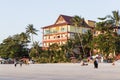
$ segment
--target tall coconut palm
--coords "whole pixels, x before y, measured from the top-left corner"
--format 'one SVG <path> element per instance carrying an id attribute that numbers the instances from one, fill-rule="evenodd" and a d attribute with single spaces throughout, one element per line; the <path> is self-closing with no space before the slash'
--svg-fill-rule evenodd
<path id="1" fill-rule="evenodd" d="M 83 52 L 84 55 L 85 53 L 82 41 L 82 36 L 80 32 L 79 34 L 79 30 L 78 32 L 80 26 L 85 26 L 84 22 L 84 18 L 82 18 L 78 16 L 74 16 L 71 20 L 74 27 L 75 25 L 75 32 L 78 34 L 81 45 Z"/>
<path id="2" fill-rule="evenodd" d="M 74 16 L 71 20 L 73 25 L 76 27 L 80 27 L 83 23 L 83 21 L 84 19 L 78 16 Z"/>
<path id="3" fill-rule="evenodd" d="M 93 32 L 90 30 L 88 30 L 83 36 L 83 41 L 85 52 L 89 54 L 86 55 L 91 56 L 92 54 L 93 47 L 92 44 L 93 36 Z"/>
<path id="4" fill-rule="evenodd" d="M 31 34 L 32 43 L 33 41 L 34 43 L 33 39 L 33 35 L 37 35 L 37 33 L 35 33 L 39 30 L 36 30 L 33 26 L 33 24 L 29 24 L 26 29 L 26 33 Z"/>
<path id="5" fill-rule="evenodd" d="M 112 22 L 114 26 L 118 28 L 120 25 L 120 16 L 119 11 L 112 11 L 112 15 L 108 15 L 103 18 L 99 18 L 97 19 L 104 20 L 109 19 L 106 21 L 111 21 Z M 117 32 L 117 31 L 116 30 L 116 32 Z"/>

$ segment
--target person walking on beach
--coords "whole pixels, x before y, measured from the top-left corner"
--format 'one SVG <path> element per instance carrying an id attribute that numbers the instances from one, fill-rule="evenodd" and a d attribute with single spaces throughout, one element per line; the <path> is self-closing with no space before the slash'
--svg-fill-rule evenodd
<path id="1" fill-rule="evenodd" d="M 97 58 L 95 58 L 94 63 L 94 68 L 98 68 L 98 62 Z"/>
<path id="2" fill-rule="evenodd" d="M 20 61 L 20 65 L 22 68 L 22 61 Z"/>

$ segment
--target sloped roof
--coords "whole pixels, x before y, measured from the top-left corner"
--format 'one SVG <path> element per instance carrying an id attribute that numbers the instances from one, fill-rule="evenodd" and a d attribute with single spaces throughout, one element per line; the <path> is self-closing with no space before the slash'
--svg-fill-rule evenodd
<path id="1" fill-rule="evenodd" d="M 74 17 L 64 15 L 60 15 L 57 19 L 55 23 L 51 25 L 43 27 L 41 28 L 45 28 L 55 26 L 64 25 L 68 24 L 72 24 L 71 19 Z M 61 17 L 66 21 L 63 23 L 56 24 L 59 20 Z"/>
<path id="2" fill-rule="evenodd" d="M 65 15 L 60 15 L 57 19 L 55 23 L 51 25 L 43 27 L 41 28 L 45 28 L 55 26 L 66 24 L 68 24 L 72 25 L 72 21 L 71 20 L 73 17 Z M 61 23 L 57 24 L 57 23 L 61 17 L 66 21 L 63 23 Z M 83 24 L 87 26 L 85 27 L 89 27 L 90 29 L 90 27 L 93 28 L 90 26 L 84 21 Z M 91 21 L 91 20 L 90 19 L 90 21 Z"/>
<path id="3" fill-rule="evenodd" d="M 64 19 L 68 24 L 72 24 L 71 19 L 74 17 L 63 15 L 59 15 L 62 16 Z"/>

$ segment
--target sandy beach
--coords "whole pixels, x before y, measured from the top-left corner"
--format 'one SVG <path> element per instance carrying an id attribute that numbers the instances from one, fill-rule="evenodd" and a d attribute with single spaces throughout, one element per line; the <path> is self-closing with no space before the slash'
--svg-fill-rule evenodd
<path id="1" fill-rule="evenodd" d="M 35 64 L 25 65 L 23 64 L 21 68 L 20 65 L 16 65 L 18 66 L 16 67 L 15 68 L 13 64 L 0 64 L 0 80 L 120 80 L 120 63 L 116 63 L 116 65 L 114 66 L 110 63 L 99 63 L 99 67 L 98 69 L 94 69 L 93 64 L 89 64 L 88 66 L 81 66 L 81 64 L 79 63 L 74 63 L 76 64 L 70 63 L 58 63 L 54 64 Z"/>

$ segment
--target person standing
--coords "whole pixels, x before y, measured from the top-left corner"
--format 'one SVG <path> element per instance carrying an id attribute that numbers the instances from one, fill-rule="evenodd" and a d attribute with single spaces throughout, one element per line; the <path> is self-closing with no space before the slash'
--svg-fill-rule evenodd
<path id="1" fill-rule="evenodd" d="M 98 68 L 98 62 L 97 57 L 94 61 L 94 68 Z"/>

